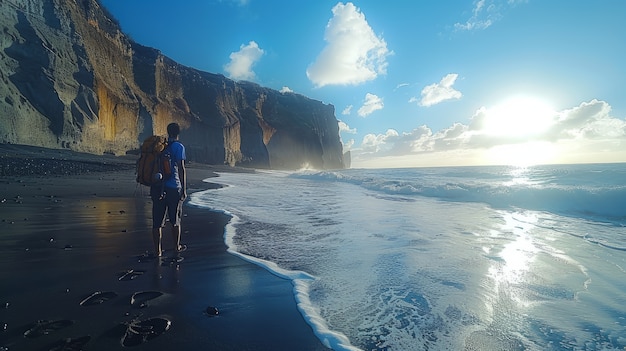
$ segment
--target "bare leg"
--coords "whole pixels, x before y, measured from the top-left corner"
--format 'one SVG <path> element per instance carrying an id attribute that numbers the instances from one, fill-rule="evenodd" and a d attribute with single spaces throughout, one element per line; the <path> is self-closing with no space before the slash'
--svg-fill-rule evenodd
<path id="1" fill-rule="evenodd" d="M 181 247 L 180 245 L 181 227 L 179 226 L 172 226 L 172 235 L 174 242 L 176 251 L 180 251 Z"/>
<path id="2" fill-rule="evenodd" d="M 160 257 L 162 255 L 161 242 L 162 233 L 161 228 L 153 228 L 152 231 L 154 245 L 155 251 L 155 255 L 159 256 Z"/>

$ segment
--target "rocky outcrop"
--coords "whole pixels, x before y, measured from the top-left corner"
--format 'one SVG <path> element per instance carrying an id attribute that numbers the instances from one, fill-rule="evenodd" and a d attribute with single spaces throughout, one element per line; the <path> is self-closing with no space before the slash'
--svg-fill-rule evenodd
<path id="1" fill-rule="evenodd" d="M 141 141 L 151 134 L 165 134 L 166 125 L 172 121 L 180 122 L 182 129 L 181 138 L 186 145 L 189 159 L 200 162 L 264 168 L 293 169 L 305 166 L 316 168 L 345 168 L 334 107 L 297 94 L 280 92 L 247 82 L 235 82 L 221 75 L 204 72 L 178 64 L 154 49 L 135 43 L 122 33 L 117 23 L 96 0 L 0 0 L 0 98 L 0 142 L 69 149 L 97 154 L 110 153 L 119 155 L 137 150 Z"/>

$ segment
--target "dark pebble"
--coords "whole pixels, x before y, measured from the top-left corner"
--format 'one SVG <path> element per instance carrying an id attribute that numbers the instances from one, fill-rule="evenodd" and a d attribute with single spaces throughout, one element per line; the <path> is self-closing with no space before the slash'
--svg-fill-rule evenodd
<path id="1" fill-rule="evenodd" d="M 218 309 L 216 307 L 210 306 L 206 308 L 205 312 L 210 316 L 217 316 L 219 313 Z"/>

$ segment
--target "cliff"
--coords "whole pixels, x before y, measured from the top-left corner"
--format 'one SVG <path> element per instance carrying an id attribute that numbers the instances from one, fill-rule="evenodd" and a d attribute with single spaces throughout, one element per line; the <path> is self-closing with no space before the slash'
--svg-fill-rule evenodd
<path id="1" fill-rule="evenodd" d="M 297 94 L 280 92 L 247 82 L 235 82 L 221 75 L 204 72 L 179 64 L 154 49 L 135 43 L 122 33 L 117 23 L 96 0 L 0 0 L 0 99 L 0 142 L 69 149 L 97 154 L 107 153 L 119 155 L 136 151 L 144 138 L 153 134 L 166 134 L 165 126 L 173 120 L 182 126 L 181 139 L 186 144 L 188 159 L 198 162 L 278 169 L 292 169 L 308 166 L 321 169 L 345 168 L 338 126 L 333 107 Z"/>

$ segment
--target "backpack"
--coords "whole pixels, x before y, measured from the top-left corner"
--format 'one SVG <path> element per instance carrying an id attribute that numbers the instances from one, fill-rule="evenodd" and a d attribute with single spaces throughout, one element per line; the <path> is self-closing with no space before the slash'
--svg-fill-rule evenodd
<path id="1" fill-rule="evenodd" d="M 140 149 L 141 153 L 140 158 L 137 160 L 136 169 L 137 176 L 136 181 L 141 184 L 148 186 L 162 185 L 167 180 L 171 177 L 172 173 L 171 156 L 168 147 L 167 138 L 163 136 L 158 136 L 154 135 L 145 139 L 142 144 Z"/>

